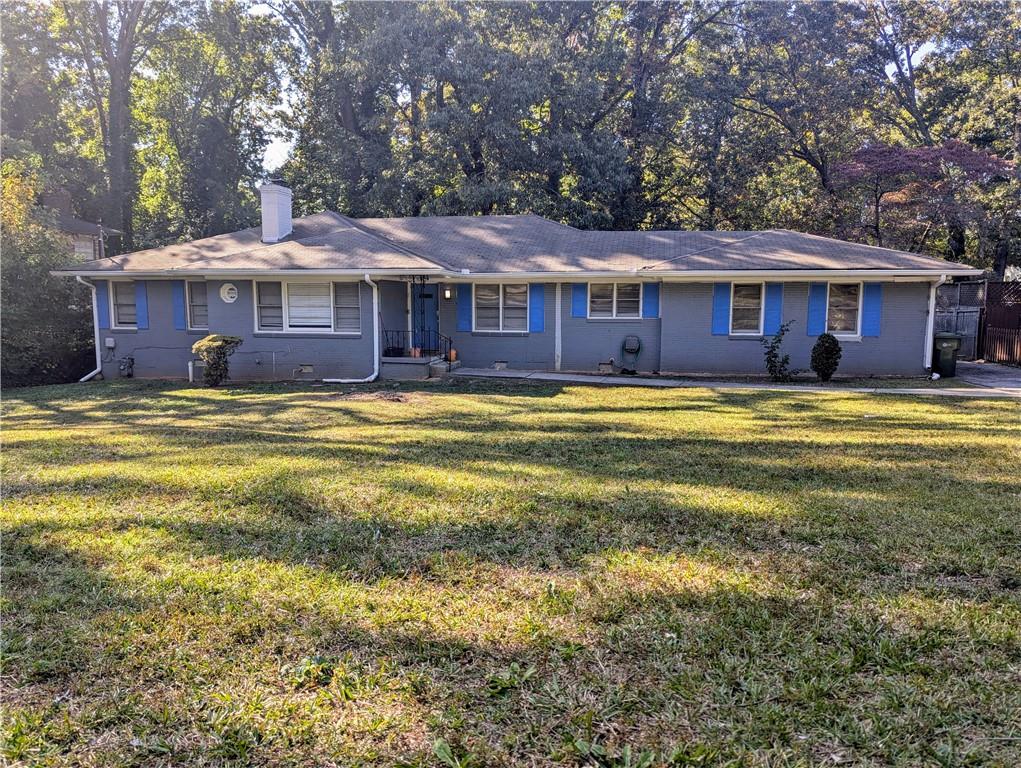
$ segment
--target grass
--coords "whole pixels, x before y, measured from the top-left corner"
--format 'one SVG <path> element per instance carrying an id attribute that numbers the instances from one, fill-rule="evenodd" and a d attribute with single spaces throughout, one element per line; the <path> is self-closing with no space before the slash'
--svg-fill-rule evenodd
<path id="1" fill-rule="evenodd" d="M 933 379 L 926 376 L 837 376 L 827 382 L 822 382 L 813 374 L 798 373 L 791 380 L 777 386 L 805 386 L 823 388 L 838 388 L 900 389 L 905 388 L 928 389 L 961 388 L 970 389 L 976 386 L 958 377 Z M 775 385 L 767 375 L 713 374 L 677 374 L 663 373 L 661 378 L 680 380 L 687 383 L 694 382 L 726 382 L 732 384 L 756 384 Z M 617 374 L 618 378 L 624 379 L 627 377 Z M 599 374 L 586 374 L 594 377 Z"/>
<path id="2" fill-rule="evenodd" d="M 3 754 L 9 763 L 31 765 L 734 765 L 1018 765 L 1021 752 L 1021 408 L 1013 401 L 838 394 L 608 388 L 460 381 L 393 389 L 280 385 L 214 390 L 162 383 L 120 382 L 19 391 L 6 398 L 3 440 Z"/>

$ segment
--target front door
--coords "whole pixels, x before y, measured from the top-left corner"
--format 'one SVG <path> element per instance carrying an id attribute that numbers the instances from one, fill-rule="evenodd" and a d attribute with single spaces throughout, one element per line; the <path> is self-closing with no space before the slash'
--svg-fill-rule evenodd
<path id="1" fill-rule="evenodd" d="M 413 335 L 413 345 L 425 351 L 435 352 L 438 348 L 438 285 L 412 283 L 412 300 L 411 315 Z"/>

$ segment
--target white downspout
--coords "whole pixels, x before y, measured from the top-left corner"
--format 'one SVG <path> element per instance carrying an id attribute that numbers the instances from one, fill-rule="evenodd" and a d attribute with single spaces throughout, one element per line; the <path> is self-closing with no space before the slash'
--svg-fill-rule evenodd
<path id="1" fill-rule="evenodd" d="M 555 370 L 560 372 L 562 360 L 562 346 L 561 315 L 562 309 L 561 305 L 562 297 L 562 284 L 558 282 L 555 289 L 555 352 L 554 356 Z"/>
<path id="2" fill-rule="evenodd" d="M 91 292 L 93 314 L 94 338 L 96 357 L 96 369 L 88 373 L 79 379 L 79 382 L 86 382 L 102 372 L 102 364 L 100 340 L 100 331 L 98 321 L 98 298 L 95 284 L 87 280 L 80 276 L 76 276 L 76 281 L 84 285 L 88 286 Z"/>
<path id="3" fill-rule="evenodd" d="M 936 296 L 938 287 L 944 284 L 948 281 L 948 275 L 941 275 L 939 280 L 935 281 L 930 284 L 930 290 L 925 337 L 925 346 L 923 356 L 923 368 L 927 369 L 931 369 L 932 365 L 932 352 L 934 337 L 935 311 Z"/>
<path id="4" fill-rule="evenodd" d="M 372 289 L 373 327 L 373 373 L 365 378 L 350 378 L 346 379 L 336 378 L 324 378 L 322 382 L 345 384 L 352 383 L 368 383 L 373 381 L 379 376 L 380 358 L 379 317 L 379 310 L 378 285 L 370 279 L 369 273 L 365 273 L 364 280 Z"/>

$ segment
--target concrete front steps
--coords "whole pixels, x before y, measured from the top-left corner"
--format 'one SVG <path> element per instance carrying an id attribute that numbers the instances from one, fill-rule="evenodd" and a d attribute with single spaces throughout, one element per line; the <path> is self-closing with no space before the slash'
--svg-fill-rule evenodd
<path id="1" fill-rule="evenodd" d="M 405 381 L 422 380 L 442 376 L 448 374 L 448 363 L 439 357 L 392 357 L 382 356 L 381 361 L 379 378 L 389 380 L 401 380 Z M 461 366 L 460 361 L 450 362 L 449 367 L 451 371 Z"/>

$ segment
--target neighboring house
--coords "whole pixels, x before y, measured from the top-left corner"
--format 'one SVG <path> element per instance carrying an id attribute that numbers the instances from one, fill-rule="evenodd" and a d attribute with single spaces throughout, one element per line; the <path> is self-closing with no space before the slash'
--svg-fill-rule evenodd
<path id="1" fill-rule="evenodd" d="M 80 261 L 86 261 L 105 258 L 106 237 L 121 235 L 121 231 L 73 217 L 70 197 L 64 190 L 43 195 L 42 205 L 53 212 L 57 229 L 70 237 L 73 255 Z"/>
<path id="2" fill-rule="evenodd" d="M 611 360 L 643 371 L 733 373 L 763 373 L 761 339 L 789 320 L 793 326 L 784 344 L 794 367 L 808 369 L 811 346 L 824 330 L 839 336 L 844 350 L 839 371 L 861 375 L 920 374 L 930 366 L 936 286 L 953 276 L 975 276 L 978 270 L 930 257 L 780 230 L 736 232 L 632 232 L 582 231 L 532 215 L 353 219 L 329 211 L 291 220 L 291 190 L 271 183 L 262 188 L 262 227 L 93 261 L 63 270 L 94 286 L 95 324 L 103 374 L 117 375 L 117 360 L 131 356 L 136 376 L 186 377 L 194 341 L 210 332 L 242 336 L 243 343 L 230 362 L 234 379 L 368 379 L 376 376 L 425 375 L 429 361 L 453 348 L 465 366 L 590 371 Z M 626 337 L 636 337 L 642 346 L 636 363 L 621 354 Z"/>

